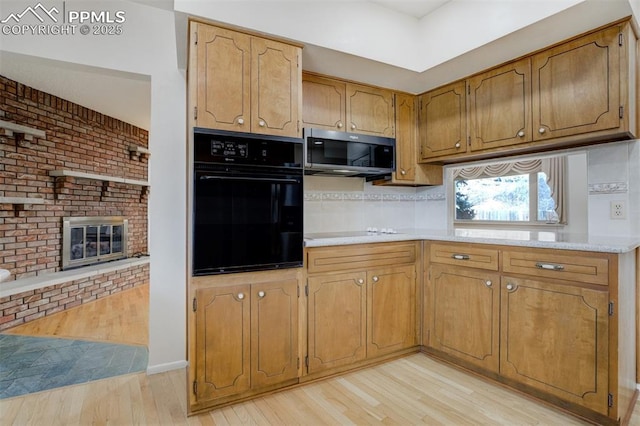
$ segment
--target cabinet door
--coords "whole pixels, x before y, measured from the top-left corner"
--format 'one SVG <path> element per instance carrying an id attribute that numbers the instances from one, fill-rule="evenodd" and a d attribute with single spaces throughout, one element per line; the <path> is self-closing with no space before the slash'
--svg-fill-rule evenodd
<path id="1" fill-rule="evenodd" d="M 529 58 L 498 68 L 474 77 L 468 80 L 469 90 L 469 113 L 470 123 L 469 134 L 471 143 L 470 147 L 471 151 L 475 151 L 513 145 L 531 141 L 531 83 L 530 79 L 531 71 Z"/>
<path id="2" fill-rule="evenodd" d="M 346 118 L 345 83 L 338 81 L 311 75 L 303 75 L 302 88 L 303 100 L 302 119 L 304 127 L 317 128 L 344 131 Z"/>
<path id="3" fill-rule="evenodd" d="M 435 157 L 467 152 L 466 133 L 466 99 L 465 82 L 461 81 L 424 94 L 420 98 L 420 118 L 419 122 L 420 154 L 421 160 L 428 160 Z"/>
<path id="4" fill-rule="evenodd" d="M 367 273 L 367 357 L 374 357 L 396 351 L 416 345 L 416 277 L 414 265 L 388 269 L 372 270 Z"/>
<path id="5" fill-rule="evenodd" d="M 407 94 L 396 94 L 396 164 L 395 179 L 399 181 L 414 182 L 416 177 L 416 168 L 417 164 L 416 153 L 416 121 L 415 97 Z"/>
<path id="6" fill-rule="evenodd" d="M 577 286 L 556 284 L 552 281 L 518 279 L 503 275 L 501 302 L 501 351 L 500 374 L 565 400 L 604 414 L 608 412 L 609 321 L 608 312 L 608 292 Z"/>
<path id="7" fill-rule="evenodd" d="M 430 312 L 431 322 L 430 346 L 443 352 L 489 371 L 498 372 L 499 364 L 499 326 L 500 304 L 499 275 L 495 273 L 445 265 L 432 265 L 429 272 L 431 297 L 428 299 L 431 305 L 424 308 Z"/>
<path id="8" fill-rule="evenodd" d="M 387 90 L 366 86 L 354 84 L 346 84 L 346 109 L 348 126 L 347 131 L 355 133 L 369 134 L 378 136 L 391 137 L 395 137 L 395 115 L 393 101 L 393 93 Z"/>
<path id="9" fill-rule="evenodd" d="M 297 279 L 288 281 L 252 284 L 251 289 L 251 337 L 252 369 L 251 380 L 252 388 L 257 388 L 282 382 L 297 377 L 298 349 L 298 312 Z"/>
<path id="10" fill-rule="evenodd" d="M 559 46 L 533 56 L 532 60 L 533 78 L 533 136 L 535 140 L 545 140 L 551 138 L 618 128 L 620 124 L 619 110 L 620 104 L 620 48 L 618 44 L 619 28 L 613 27 Z"/>
<path id="11" fill-rule="evenodd" d="M 301 48 L 278 42 L 254 37 L 251 42 L 252 59 L 251 66 L 251 100 L 252 108 L 251 131 L 255 133 L 296 137 L 300 137 L 299 118 L 301 106 L 301 71 L 299 67 L 299 61 L 301 53 Z"/>
<path id="12" fill-rule="evenodd" d="M 212 128 L 233 131 L 250 131 L 250 96 L 251 36 L 203 24 L 197 24 L 197 44 L 196 48 L 197 60 L 197 106 L 196 125 L 200 127 Z"/>
<path id="13" fill-rule="evenodd" d="M 245 285 L 204 289 L 197 290 L 196 295 L 197 304 L 196 317 L 196 354 L 196 397 L 199 402 L 239 393 L 250 388 L 250 299 L 249 286 Z"/>
<path id="14" fill-rule="evenodd" d="M 366 358 L 366 274 L 363 272 L 308 278 L 308 346 L 309 358 L 308 369 L 309 373 L 313 373 L 344 365 L 348 365 Z"/>

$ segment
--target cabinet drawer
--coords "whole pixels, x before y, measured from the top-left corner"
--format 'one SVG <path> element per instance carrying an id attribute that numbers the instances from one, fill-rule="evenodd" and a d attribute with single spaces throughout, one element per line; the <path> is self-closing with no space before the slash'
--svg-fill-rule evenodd
<path id="1" fill-rule="evenodd" d="M 530 249 L 526 251 L 509 250 L 503 251 L 503 271 L 509 273 L 527 274 L 532 276 L 574 281 L 593 284 L 608 285 L 609 277 L 609 256 L 599 253 L 571 251 L 541 250 Z"/>
<path id="2" fill-rule="evenodd" d="M 437 263 L 462 266 L 482 269 L 496 271 L 498 270 L 498 250 L 496 249 L 473 246 L 462 244 L 444 244 L 436 243 L 430 245 L 430 262 Z"/>
<path id="3" fill-rule="evenodd" d="M 406 243 L 391 244 L 387 243 L 381 244 L 370 244 L 346 246 L 337 247 L 333 246 L 309 249 L 307 255 L 308 274 L 346 270 L 367 269 L 367 268 L 410 263 L 414 263 L 416 259 L 416 243 L 412 242 Z"/>

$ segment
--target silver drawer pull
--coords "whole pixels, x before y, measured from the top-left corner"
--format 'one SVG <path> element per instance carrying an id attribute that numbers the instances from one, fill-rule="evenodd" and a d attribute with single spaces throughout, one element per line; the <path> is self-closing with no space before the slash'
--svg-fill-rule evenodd
<path id="1" fill-rule="evenodd" d="M 543 263 L 539 262 L 535 264 L 537 268 L 549 270 L 555 270 L 557 271 L 564 270 L 564 266 L 562 265 L 557 264 Z"/>
<path id="2" fill-rule="evenodd" d="M 452 257 L 453 259 L 460 260 L 469 260 L 470 258 L 470 256 L 465 254 L 453 254 Z"/>

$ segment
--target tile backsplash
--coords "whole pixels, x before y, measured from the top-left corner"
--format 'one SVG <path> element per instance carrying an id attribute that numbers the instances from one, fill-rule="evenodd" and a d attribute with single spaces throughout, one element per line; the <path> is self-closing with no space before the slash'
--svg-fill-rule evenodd
<path id="1" fill-rule="evenodd" d="M 446 229 L 450 225 L 445 186 L 425 187 L 398 187 L 373 185 L 360 178 L 305 176 L 305 233 L 365 230 L 369 227 L 403 229 L 411 228 Z M 568 232 L 588 232 L 592 235 L 628 236 L 640 234 L 640 139 L 592 146 L 583 149 L 587 154 L 586 183 L 584 175 L 574 176 L 570 186 L 586 184 L 587 188 L 568 208 L 573 211 L 573 222 L 582 217 L 583 225 L 571 227 Z M 610 219 L 610 202 L 623 200 L 627 208 L 626 219 Z"/>
<path id="2" fill-rule="evenodd" d="M 417 225 L 423 222 L 426 216 L 434 216 L 426 220 L 430 223 L 441 223 L 446 226 L 444 209 L 432 213 L 426 205 L 445 205 L 445 195 L 442 187 L 424 188 L 409 188 L 372 185 L 359 178 L 305 176 L 305 233 L 367 230 L 368 227 L 402 229 L 433 226 Z"/>

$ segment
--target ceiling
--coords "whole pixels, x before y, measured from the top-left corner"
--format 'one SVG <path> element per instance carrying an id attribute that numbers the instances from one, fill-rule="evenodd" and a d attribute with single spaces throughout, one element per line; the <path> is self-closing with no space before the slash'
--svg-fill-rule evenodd
<path id="1" fill-rule="evenodd" d="M 376 3 L 385 7 L 396 11 L 419 19 L 446 3 L 447 3 L 451 0 L 425 0 L 403 1 L 393 1 L 369 0 L 373 3 Z"/>
<path id="2" fill-rule="evenodd" d="M 73 102 L 144 129 L 149 129 L 151 97 L 151 80 L 149 76 L 106 69 L 12 53 L 0 50 L 1 75 L 26 85 Z"/>

